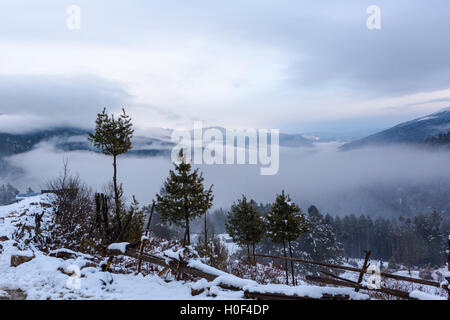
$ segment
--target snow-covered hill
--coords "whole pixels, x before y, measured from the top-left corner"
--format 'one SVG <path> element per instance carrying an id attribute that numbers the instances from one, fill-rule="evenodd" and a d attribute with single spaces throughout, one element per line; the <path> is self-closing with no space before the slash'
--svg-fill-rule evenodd
<path id="1" fill-rule="evenodd" d="M 348 150 L 366 146 L 380 145 L 396 143 L 422 143 L 427 139 L 450 131 L 450 108 L 445 108 L 435 113 L 416 119 L 399 124 L 391 128 L 369 136 L 359 140 L 348 143 L 342 146 L 342 150 Z"/>

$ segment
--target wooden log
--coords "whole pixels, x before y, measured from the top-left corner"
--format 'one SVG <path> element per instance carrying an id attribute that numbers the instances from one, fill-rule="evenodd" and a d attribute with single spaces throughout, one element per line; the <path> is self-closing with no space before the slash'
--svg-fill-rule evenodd
<path id="1" fill-rule="evenodd" d="M 210 281 L 214 280 L 219 276 L 205 272 L 192 267 L 187 266 L 187 263 L 171 258 L 163 258 L 139 252 L 130 248 L 126 248 L 125 254 L 119 250 L 108 250 L 108 254 L 113 255 L 123 255 L 134 258 L 140 258 L 144 261 L 158 265 L 168 269 L 177 270 L 195 277 L 205 278 L 206 280 Z M 244 291 L 244 296 L 248 298 L 264 300 L 272 299 L 283 300 L 317 300 L 314 298 L 297 296 L 295 295 L 288 295 L 273 293 L 252 292 Z M 344 295 L 335 295 L 324 293 L 320 299 L 321 300 L 348 300 L 350 296 Z M 239 291 L 243 290 L 242 288 L 233 286 L 228 284 L 223 284 L 219 283 L 218 286 L 226 290 Z"/>
<path id="2" fill-rule="evenodd" d="M 279 256 L 274 256 L 258 254 L 254 254 L 254 256 L 274 259 L 287 260 L 303 263 L 317 265 L 331 268 L 361 273 L 362 269 L 351 267 L 331 264 L 313 261 L 296 258 L 285 257 Z M 397 280 L 402 281 L 412 282 L 436 287 L 440 288 L 441 286 L 439 282 L 431 281 L 427 280 L 408 277 L 386 273 L 381 272 L 380 274 L 382 277 L 389 278 Z"/>
<path id="3" fill-rule="evenodd" d="M 347 295 L 333 295 L 324 293 L 321 298 L 313 298 L 306 296 L 288 295 L 277 293 L 268 293 L 256 292 L 244 291 L 244 297 L 248 299 L 267 300 L 348 300 L 351 298 Z"/>
<path id="4" fill-rule="evenodd" d="M 179 261 L 174 259 L 168 258 L 167 259 L 147 254 L 143 253 L 141 254 L 135 250 L 127 248 L 125 253 L 123 253 L 119 250 L 108 250 L 108 254 L 113 255 L 125 255 L 134 258 L 139 259 L 139 257 L 144 261 L 159 265 L 163 267 L 167 267 L 173 270 L 177 270 Z M 212 281 L 218 277 L 217 275 L 210 274 L 206 272 L 187 266 L 186 262 L 180 264 L 179 271 L 193 276 L 207 279 L 208 281 Z M 165 263 L 168 259 L 169 263 Z"/>
<path id="5" fill-rule="evenodd" d="M 379 292 L 391 295 L 405 299 L 418 300 L 410 297 L 408 292 L 401 291 L 399 290 L 386 288 L 372 289 L 369 288 L 360 284 L 341 281 L 333 279 L 313 276 L 306 276 L 306 280 L 319 283 L 328 284 L 347 287 L 363 290 Z"/>

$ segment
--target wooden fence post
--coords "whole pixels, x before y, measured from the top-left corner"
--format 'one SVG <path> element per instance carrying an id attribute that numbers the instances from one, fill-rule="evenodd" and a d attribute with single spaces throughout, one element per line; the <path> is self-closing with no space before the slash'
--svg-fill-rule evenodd
<path id="1" fill-rule="evenodd" d="M 139 274 L 141 272 L 142 260 L 141 258 L 143 253 L 146 240 L 149 240 L 147 239 L 142 239 L 141 242 L 139 252 L 138 263 L 137 270 L 136 274 Z M 149 235 L 150 227 L 155 205 L 155 200 L 153 200 L 149 218 L 145 231 L 145 237 L 147 238 Z"/>
<path id="2" fill-rule="evenodd" d="M 448 253 L 447 260 L 447 265 L 448 273 L 450 273 L 450 235 L 448 235 L 448 248 L 447 255 Z M 450 276 L 449 274 L 447 278 L 446 276 L 447 284 L 448 301 L 449 299 L 450 301 Z"/>
<path id="3" fill-rule="evenodd" d="M 369 260 L 371 253 L 370 249 L 369 251 L 365 251 L 365 259 L 360 273 L 358 279 L 357 283 L 360 284 L 361 284 L 364 275 L 367 271 L 367 269 L 369 265 Z M 355 292 L 358 292 L 359 290 L 359 288 L 355 288 Z"/>

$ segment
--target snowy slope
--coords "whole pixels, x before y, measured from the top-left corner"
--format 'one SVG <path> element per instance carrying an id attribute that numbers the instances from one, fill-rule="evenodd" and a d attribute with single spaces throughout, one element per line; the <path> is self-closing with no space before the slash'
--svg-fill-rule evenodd
<path id="1" fill-rule="evenodd" d="M 442 133 L 447 133 L 450 129 L 450 108 L 446 108 L 432 114 L 416 119 L 399 124 L 391 128 L 369 136 L 362 139 L 345 144 L 341 148 L 344 150 L 349 150 L 361 147 L 396 143 L 422 143 L 427 139 L 438 135 Z"/>
<path id="2" fill-rule="evenodd" d="M 313 298 L 320 298 L 324 293 L 333 294 L 349 295 L 351 299 L 369 299 L 366 294 L 354 292 L 352 288 L 342 288 L 324 287 L 308 285 L 302 282 L 299 286 L 293 287 L 277 284 L 262 285 L 252 280 L 243 279 L 204 264 L 198 259 L 189 260 L 189 266 L 219 276 L 214 280 L 209 282 L 205 279 L 200 279 L 195 282 L 179 281 L 173 281 L 167 282 L 155 274 L 143 275 L 136 275 L 132 272 L 122 274 L 103 272 L 98 267 L 103 258 L 99 256 L 95 257 L 62 248 L 46 253 L 37 250 L 32 241 L 27 243 L 23 237 L 17 237 L 16 231 L 22 226 L 33 228 L 35 213 L 44 214 L 42 228 L 45 233 L 45 224 L 52 220 L 53 210 L 50 204 L 52 195 L 41 195 L 35 197 L 27 198 L 18 203 L 7 206 L 0 206 L 0 299 L 6 297 L 11 290 L 22 290 L 28 299 L 144 299 L 168 300 L 189 299 L 243 299 L 245 291 L 251 292 L 272 293 L 295 295 Z M 12 255 L 31 256 L 32 260 L 14 267 L 10 264 Z M 179 252 L 168 252 L 163 252 L 167 258 L 177 256 Z M 223 284 L 239 289 L 234 291 L 223 289 Z M 431 298 L 418 292 L 418 297 Z M 192 290 L 197 291 L 198 295 L 192 295 Z M 59 254 L 64 252 L 65 256 Z"/>
<path id="3" fill-rule="evenodd" d="M 76 258 L 64 260 L 60 258 L 52 257 L 31 247 L 25 251 L 19 250 L 14 246 L 15 241 L 11 240 L 16 229 L 15 224 L 28 220 L 37 212 L 42 212 L 42 203 L 49 203 L 49 196 L 43 195 L 29 198 L 18 203 L 7 206 L 0 206 L 0 237 L 6 237 L 10 240 L 0 242 L 2 249 L 0 256 L 0 290 L 9 289 L 20 289 L 26 292 L 28 299 L 169 299 L 173 300 L 180 299 L 204 299 L 206 294 L 202 294 L 195 297 L 191 295 L 191 287 L 187 283 L 174 281 L 167 283 L 157 276 L 146 276 L 130 274 L 111 274 L 100 271 L 96 268 L 90 267 L 81 269 L 80 288 L 69 289 L 68 284 L 73 283 L 68 275 L 58 270 L 77 270 L 88 264 L 90 256 L 79 254 Z M 10 257 L 15 254 L 34 256 L 32 260 L 15 267 L 10 267 Z M 218 290 L 217 299 L 237 299 L 242 297 L 242 292 L 225 292 Z M 109 283 L 112 277 L 113 283 Z"/>

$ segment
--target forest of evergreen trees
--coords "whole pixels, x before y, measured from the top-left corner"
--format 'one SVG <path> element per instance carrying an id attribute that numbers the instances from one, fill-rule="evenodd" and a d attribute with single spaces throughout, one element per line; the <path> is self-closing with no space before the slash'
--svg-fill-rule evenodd
<path id="1" fill-rule="evenodd" d="M 450 233 L 450 218 L 441 216 L 437 211 L 427 214 L 420 213 L 413 217 L 383 218 L 379 217 L 374 219 L 370 217 L 350 215 L 339 217 L 325 216 L 325 220 L 332 226 L 338 240 L 343 244 L 344 254 L 348 257 L 357 257 L 362 258 L 365 250 L 371 250 L 373 258 L 400 263 L 411 266 L 431 265 L 435 266 L 442 265 L 446 260 L 447 238 Z"/>
<path id="2" fill-rule="evenodd" d="M 314 205 L 308 211 L 308 216 L 314 215 L 315 222 L 320 221 L 322 230 L 319 238 L 317 234 L 313 237 L 322 239 L 329 238 L 332 242 L 334 237 L 341 244 L 343 257 L 350 258 L 364 258 L 364 250 L 371 250 L 371 258 L 395 263 L 401 263 L 408 266 L 439 266 L 446 262 L 447 237 L 450 233 L 450 218 L 442 216 L 436 212 L 425 214 L 420 213 L 413 217 L 384 218 L 380 217 L 373 218 L 363 215 L 358 217 L 352 214 L 343 216 L 322 215 Z M 215 231 L 219 233 L 225 232 L 224 224 L 227 214 L 226 210 L 220 209 L 214 211 L 209 218 L 213 223 Z M 269 211 L 269 205 L 259 204 L 258 210 L 262 216 Z M 296 250 L 296 257 L 305 256 L 300 251 Z M 299 237 L 299 242 L 304 241 L 308 234 Z M 323 259 L 322 255 L 316 255 L 315 259 Z M 263 242 L 264 247 L 268 248 L 267 243 Z M 331 230 L 323 229 L 328 225 Z M 325 235 L 323 230 L 327 231 L 328 235 Z"/>
<path id="3" fill-rule="evenodd" d="M 425 143 L 430 144 L 445 145 L 450 144 L 450 131 L 445 134 L 439 134 L 439 135 L 425 140 Z"/>

